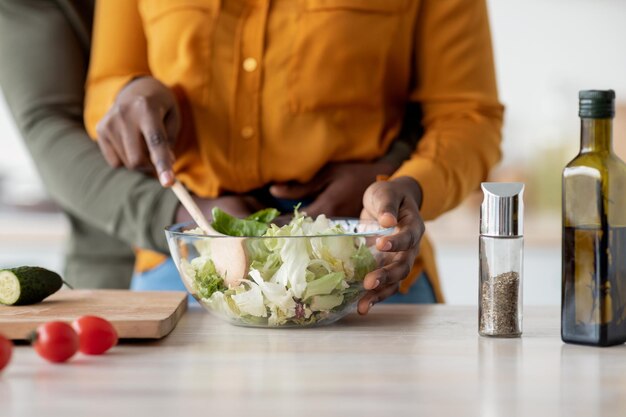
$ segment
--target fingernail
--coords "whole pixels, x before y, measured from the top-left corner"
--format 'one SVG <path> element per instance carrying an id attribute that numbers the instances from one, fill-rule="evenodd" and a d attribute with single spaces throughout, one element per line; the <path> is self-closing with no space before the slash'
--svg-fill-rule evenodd
<path id="1" fill-rule="evenodd" d="M 392 245 L 390 241 L 386 241 L 382 247 L 381 250 L 386 251 L 388 251 L 392 249 Z"/>
<path id="2" fill-rule="evenodd" d="M 382 216 L 390 217 L 394 222 L 396 221 L 396 217 L 392 214 L 388 212 L 386 212 L 382 214 L 384 215 Z"/>
<path id="3" fill-rule="evenodd" d="M 380 280 L 376 280 L 374 286 L 371 288 L 373 289 L 377 288 L 380 284 Z"/>
<path id="4" fill-rule="evenodd" d="M 174 179 L 173 174 L 169 171 L 165 171 L 161 173 L 159 177 L 161 185 L 164 186 L 168 186 L 172 183 Z"/>

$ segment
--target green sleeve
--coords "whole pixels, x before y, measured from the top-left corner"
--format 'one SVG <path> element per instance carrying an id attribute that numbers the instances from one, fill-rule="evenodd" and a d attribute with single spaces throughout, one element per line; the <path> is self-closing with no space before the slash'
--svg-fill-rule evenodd
<path id="1" fill-rule="evenodd" d="M 177 203 L 174 195 L 161 187 L 157 181 L 141 174 L 123 169 L 112 169 L 105 162 L 96 144 L 87 136 L 82 121 L 84 83 L 87 66 L 85 55 L 75 34 L 61 10 L 54 1 L 28 0 L 0 0 L 0 55 L 3 59 L 0 68 L 0 86 L 35 163 L 50 194 L 69 214 L 118 239 L 129 245 L 168 253 L 163 228 L 174 220 Z"/>

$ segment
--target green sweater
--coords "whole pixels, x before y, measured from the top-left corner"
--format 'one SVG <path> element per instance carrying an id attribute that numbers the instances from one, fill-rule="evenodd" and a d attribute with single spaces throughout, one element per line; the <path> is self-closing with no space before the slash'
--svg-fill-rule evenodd
<path id="1" fill-rule="evenodd" d="M 0 85 L 28 149 L 51 196 L 65 210 L 71 225 L 71 234 L 66 253 L 65 279 L 77 287 L 88 288 L 127 288 L 130 282 L 134 260 L 133 246 L 168 253 L 163 227 L 172 223 L 177 205 L 176 197 L 168 190 L 164 190 L 155 179 L 123 169 L 112 169 L 105 162 L 96 144 L 88 137 L 82 122 L 84 83 L 88 65 L 90 30 L 94 1 L 80 0 L 0 0 Z"/>

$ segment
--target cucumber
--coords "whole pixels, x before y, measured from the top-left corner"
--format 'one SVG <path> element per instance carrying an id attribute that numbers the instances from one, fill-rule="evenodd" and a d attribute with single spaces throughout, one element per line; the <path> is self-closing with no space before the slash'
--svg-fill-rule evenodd
<path id="1" fill-rule="evenodd" d="M 56 273 L 43 268 L 36 267 L 25 266 L 11 269 L 0 270 L 0 304 L 11 305 L 26 305 L 40 302 L 60 289 L 63 284 L 62 278 Z"/>

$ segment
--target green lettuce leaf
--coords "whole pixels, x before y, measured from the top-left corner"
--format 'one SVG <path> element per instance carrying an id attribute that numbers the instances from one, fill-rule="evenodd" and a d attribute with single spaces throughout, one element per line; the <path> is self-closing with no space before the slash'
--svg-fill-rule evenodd
<path id="1" fill-rule="evenodd" d="M 250 215 L 245 219 L 248 220 L 255 221 L 268 224 L 270 223 L 280 215 L 280 212 L 274 208 L 266 208 Z"/>
<path id="2" fill-rule="evenodd" d="M 240 237 L 245 236 L 260 236 L 264 235 L 268 228 L 268 224 L 254 219 L 256 218 L 264 220 L 269 218 L 275 213 L 265 210 L 254 214 L 245 219 L 240 219 L 230 215 L 216 206 L 212 210 L 213 221 L 212 226 L 216 231 L 229 236 L 236 236 Z"/>
<path id="3" fill-rule="evenodd" d="M 311 297 L 319 295 L 328 295 L 336 289 L 340 289 L 344 287 L 340 284 L 342 284 L 346 275 L 342 272 L 335 272 L 323 276 L 308 283 L 306 289 L 302 298 L 305 300 L 309 299 Z"/>
<path id="4" fill-rule="evenodd" d="M 250 269 L 258 270 L 265 281 L 271 279 L 280 267 L 282 263 L 279 253 L 270 253 L 263 259 L 253 260 L 250 264 Z"/>
<path id="5" fill-rule="evenodd" d="M 328 295 L 321 295 L 312 297 L 312 300 L 310 304 L 311 311 L 323 311 L 330 310 L 333 308 L 342 304 L 344 298 L 343 294 L 330 294 Z"/>

